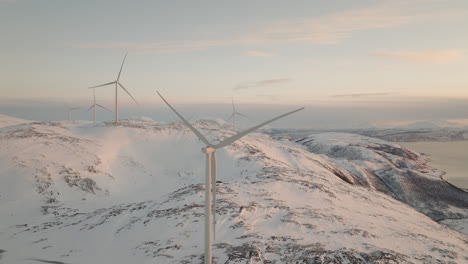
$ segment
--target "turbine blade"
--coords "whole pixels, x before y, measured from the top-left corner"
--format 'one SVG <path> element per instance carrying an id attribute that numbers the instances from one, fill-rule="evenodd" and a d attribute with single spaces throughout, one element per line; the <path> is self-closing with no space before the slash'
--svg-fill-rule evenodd
<path id="1" fill-rule="evenodd" d="M 94 104 L 86 111 L 88 112 L 94 107 L 95 107 L 96 104 Z"/>
<path id="2" fill-rule="evenodd" d="M 95 104 L 98 106 L 108 111 L 113 112 L 111 110 L 99 104 Z"/>
<path id="3" fill-rule="evenodd" d="M 234 116 L 234 112 L 233 114 L 231 114 L 227 120 L 224 122 L 226 123 Z"/>
<path id="4" fill-rule="evenodd" d="M 136 100 L 123 85 L 119 82 L 116 83 L 132 98 L 137 105 L 139 105 L 139 104 Z"/>
<path id="5" fill-rule="evenodd" d="M 236 112 L 236 114 L 244 117 L 248 118 L 248 116 L 240 113 Z"/>
<path id="6" fill-rule="evenodd" d="M 176 115 L 181 119 L 184 123 L 202 142 L 208 146 L 212 146 L 212 144 L 196 129 L 177 112 L 164 98 L 158 91 L 156 91 L 161 98 Z"/>
<path id="7" fill-rule="evenodd" d="M 126 53 L 122 62 L 120 70 L 118 75 L 117 80 L 118 81 L 121 75 L 121 74 L 123 67 L 125 61 L 128 54 L 129 53 Z"/>
<path id="8" fill-rule="evenodd" d="M 116 83 L 116 81 L 112 81 L 114 82 L 111 82 L 104 84 L 91 87 L 88 88 L 90 89 L 100 87 L 110 85 Z"/>
<path id="9" fill-rule="evenodd" d="M 228 123 L 228 122 L 233 116 L 233 114 L 232 114 L 224 121 L 223 125 L 221 125 L 219 129 L 223 129 Z"/>
<path id="10" fill-rule="evenodd" d="M 279 119 L 304 109 L 305 108 L 300 108 L 293 111 L 284 114 L 267 121 L 255 126 L 241 132 L 235 135 L 228 138 L 214 146 L 214 148 L 218 149 L 228 145 L 232 143 L 246 135 L 251 132 L 259 128 Z"/>
<path id="11" fill-rule="evenodd" d="M 232 100 L 233 112 L 236 113 L 236 111 L 233 99 L 232 97 Z"/>
<path id="12" fill-rule="evenodd" d="M 213 238 L 215 241 L 216 237 L 216 183 L 217 173 L 216 156 L 216 152 L 212 152 L 214 153 L 211 153 L 212 157 L 211 164 L 211 170 L 212 196 L 212 206 L 213 224 Z"/>

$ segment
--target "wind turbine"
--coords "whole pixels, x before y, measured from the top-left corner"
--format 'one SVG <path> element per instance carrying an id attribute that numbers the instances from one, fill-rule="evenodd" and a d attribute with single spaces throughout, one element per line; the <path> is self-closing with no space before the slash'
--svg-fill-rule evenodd
<path id="1" fill-rule="evenodd" d="M 111 112 L 112 112 L 112 111 L 105 107 L 101 105 L 96 103 L 95 90 L 96 89 L 93 89 L 93 93 L 94 99 L 93 104 L 87 111 L 89 112 L 92 108 L 93 110 L 93 123 L 97 122 L 96 121 L 96 106 L 100 107 Z"/>
<path id="2" fill-rule="evenodd" d="M 116 80 L 111 82 L 100 85 L 89 87 L 90 89 L 109 85 L 115 84 L 115 122 L 117 125 L 118 121 L 118 87 L 122 88 L 135 102 L 138 106 L 139 105 L 135 98 L 131 95 L 127 89 L 119 82 L 123 66 L 128 53 L 126 53 L 124 58 L 119 72 Z"/>
<path id="3" fill-rule="evenodd" d="M 239 116 L 247 117 L 247 116 L 236 111 L 236 110 L 233 99 L 232 98 L 232 102 L 233 112 L 225 122 L 227 123 L 232 117 L 233 119 L 234 132 L 235 130 L 236 132 L 236 115 L 241 115 Z"/>
<path id="4" fill-rule="evenodd" d="M 72 122 L 72 111 L 75 110 L 79 109 L 79 107 L 72 107 L 68 106 L 68 117 L 70 125 Z"/>
<path id="5" fill-rule="evenodd" d="M 216 151 L 234 142 L 253 131 L 274 121 L 304 109 L 303 107 L 284 114 L 240 132 L 233 136 L 227 138 L 215 145 L 211 143 L 167 102 L 161 94 L 157 91 L 158 94 L 167 105 L 183 122 L 206 146 L 201 150 L 206 156 L 205 202 L 205 247 L 204 264 L 212 264 L 212 229 L 213 227 L 213 235 L 215 235 L 215 228 L 216 220 L 215 218 L 212 226 L 212 214 L 215 215 L 216 203 L 216 178 L 217 174 L 216 161 Z"/>

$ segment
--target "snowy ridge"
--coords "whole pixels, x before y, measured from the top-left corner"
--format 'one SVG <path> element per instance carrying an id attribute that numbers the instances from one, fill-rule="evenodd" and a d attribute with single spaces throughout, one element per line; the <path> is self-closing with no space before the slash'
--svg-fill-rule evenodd
<path id="1" fill-rule="evenodd" d="M 286 136 L 296 138 L 298 139 L 306 137 L 312 134 L 335 132 L 356 134 L 364 136 L 376 138 L 392 142 L 411 142 L 434 141 L 459 141 L 468 139 L 468 129 L 466 128 L 422 128 L 418 129 L 412 128 L 379 128 L 357 129 L 320 130 L 310 129 L 264 129 L 263 131 L 266 133 L 277 136 Z"/>
<path id="2" fill-rule="evenodd" d="M 203 258 L 204 157 L 201 151 L 202 145 L 181 123 L 167 124 L 137 121 L 124 121 L 119 125 L 104 123 L 77 126 L 60 123 L 33 123 L 0 129 L 0 172 L 0 256 L 5 263 L 25 263 L 26 258 L 71 263 L 200 263 Z M 216 237 L 213 250 L 216 263 L 292 263 L 300 262 L 351 263 L 427 262 L 458 263 L 468 261 L 468 236 L 438 223 L 404 203 L 396 200 L 398 192 L 387 193 L 383 187 L 375 183 L 377 177 L 385 178 L 387 174 L 371 175 L 357 172 L 381 170 L 387 166 L 406 163 L 412 171 L 429 170 L 425 178 L 437 180 L 437 172 L 425 166 L 423 159 L 414 152 L 404 150 L 407 156 L 394 155 L 392 149 L 378 147 L 388 142 L 371 143 L 378 148 L 368 151 L 345 148 L 339 152 L 335 146 L 357 141 L 345 135 L 320 135 L 297 142 L 273 140 L 269 135 L 255 133 L 218 152 L 219 171 Z M 443 199 L 435 210 L 444 216 L 467 216 L 466 196 L 461 195 L 461 206 Z M 195 124 L 213 141 L 233 134 L 228 130 L 220 130 L 218 123 L 202 119 Z M 433 217 L 431 211 L 416 209 Z"/>
<path id="3" fill-rule="evenodd" d="M 0 128 L 17 125 L 27 123 L 34 122 L 32 121 L 26 120 L 9 116 L 4 115 L 0 114 Z"/>
<path id="4" fill-rule="evenodd" d="M 468 130 L 465 128 L 440 128 L 406 129 L 401 129 L 395 128 L 393 129 L 382 129 L 364 130 L 360 130 L 352 131 L 352 133 L 361 134 L 361 135 L 379 138 L 387 141 L 398 142 L 410 142 L 433 141 L 443 141 L 468 140 Z"/>
<path id="5" fill-rule="evenodd" d="M 441 178 L 442 173 L 432 168 L 427 165 L 427 158 L 398 144 L 354 134 L 336 133 L 324 133 L 303 138 L 297 141 L 305 146 L 313 153 L 326 155 L 328 160 L 338 166 L 347 170 L 352 176 L 349 182 L 353 184 L 362 186 L 383 192 L 413 207 L 437 221 L 448 219 L 468 219 L 468 196 L 466 192 L 448 183 Z"/>

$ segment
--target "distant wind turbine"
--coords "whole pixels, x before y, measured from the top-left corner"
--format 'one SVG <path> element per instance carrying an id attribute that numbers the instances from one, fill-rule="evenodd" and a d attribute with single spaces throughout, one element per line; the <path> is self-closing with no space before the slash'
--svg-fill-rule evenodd
<path id="1" fill-rule="evenodd" d="M 225 122 L 227 123 L 232 117 L 233 119 L 233 123 L 234 131 L 236 131 L 236 115 L 241 115 L 239 116 L 247 117 L 247 116 L 236 111 L 235 105 L 233 100 L 232 98 L 232 102 L 233 112 Z"/>
<path id="2" fill-rule="evenodd" d="M 222 141 L 215 145 L 211 143 L 167 102 L 159 92 L 156 92 L 167 105 L 183 122 L 206 146 L 201 151 L 206 154 L 206 170 L 205 193 L 205 247 L 204 264 L 212 264 L 212 230 L 215 236 L 215 228 L 216 220 L 212 223 L 212 214 L 215 215 L 216 203 L 216 178 L 217 174 L 216 161 L 216 150 L 224 147 L 234 142 L 253 131 L 274 121 L 301 110 L 305 108 L 300 108 L 279 116 L 243 131 Z"/>
<path id="3" fill-rule="evenodd" d="M 124 63 L 128 53 L 126 53 L 123 60 L 121 67 L 116 80 L 111 82 L 100 85 L 89 87 L 90 89 L 109 85 L 115 84 L 115 123 L 118 123 L 118 86 L 124 90 L 134 101 L 137 105 L 139 105 L 135 98 L 131 95 L 127 89 L 119 82 Z"/>
<path id="4" fill-rule="evenodd" d="M 94 99 L 93 104 L 87 111 L 89 112 L 92 108 L 93 110 L 93 123 L 97 122 L 96 121 L 96 106 L 97 106 L 109 111 L 109 112 L 113 112 L 112 111 L 105 107 L 101 105 L 96 103 L 95 89 L 93 89 L 93 93 Z"/>
<path id="5" fill-rule="evenodd" d="M 79 109 L 79 107 L 72 107 L 68 106 L 68 115 L 69 123 L 72 123 L 72 111 L 75 110 Z M 74 120 L 73 121 L 74 123 Z"/>

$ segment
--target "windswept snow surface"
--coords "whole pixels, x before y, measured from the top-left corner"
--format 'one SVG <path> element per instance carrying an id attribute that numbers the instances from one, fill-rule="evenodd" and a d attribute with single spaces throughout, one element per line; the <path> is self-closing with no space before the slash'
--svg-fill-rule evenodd
<path id="1" fill-rule="evenodd" d="M 4 115 L 0 114 L 0 128 L 16 125 L 21 124 L 33 122 L 33 121 L 26 120 L 9 116 Z"/>
<path id="2" fill-rule="evenodd" d="M 0 130 L 0 263 L 35 263 L 39 260 L 69 263 L 201 263 L 203 258 L 204 185 L 205 163 L 201 142 L 180 123 L 160 124 L 150 121 L 123 121 L 118 126 L 108 123 L 73 125 L 62 123 L 32 123 L 5 127 Z M 456 202 L 443 198 L 434 208 L 430 208 L 427 188 L 417 192 L 418 184 L 407 186 L 407 177 L 415 177 L 411 172 L 439 184 L 438 172 L 427 167 L 420 155 L 405 149 L 408 157 L 400 157 L 391 149 L 382 146 L 390 143 L 362 137 L 358 139 L 347 135 L 330 134 L 318 135 L 296 142 L 285 139 L 275 140 L 267 135 L 254 133 L 218 151 L 217 222 L 213 253 L 216 263 L 414 263 L 462 263 L 468 261 L 468 236 L 433 220 L 437 216 L 464 220 L 468 214 L 466 193 L 459 193 Z M 220 129 L 214 121 L 202 120 L 194 124 L 214 141 L 233 135 L 232 131 Z M 373 148 L 337 150 L 336 145 L 349 146 L 355 141 Z M 402 162 L 408 163 L 407 174 L 400 173 Z"/>

